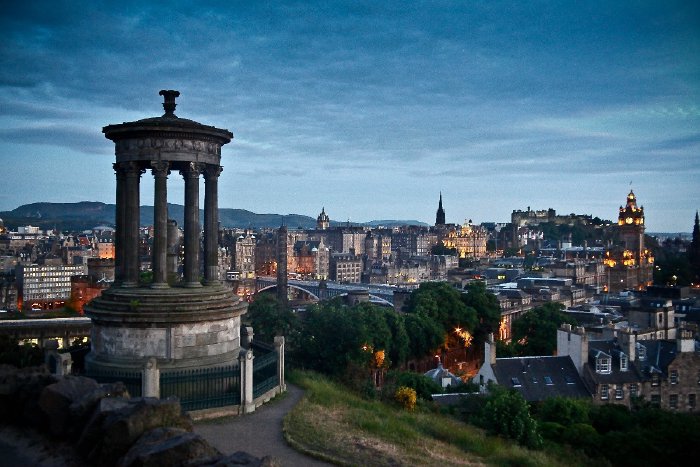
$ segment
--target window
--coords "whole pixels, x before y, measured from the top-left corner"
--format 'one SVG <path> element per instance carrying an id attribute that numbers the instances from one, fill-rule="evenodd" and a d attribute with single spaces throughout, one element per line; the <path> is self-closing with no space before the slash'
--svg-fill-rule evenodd
<path id="1" fill-rule="evenodd" d="M 620 371 L 628 371 L 628 357 L 624 354 L 620 354 Z"/>
<path id="2" fill-rule="evenodd" d="M 610 357 L 606 356 L 601 356 L 596 359 L 596 373 L 607 374 L 611 373 L 611 361 Z"/>
<path id="3" fill-rule="evenodd" d="M 512 377 L 514 378 L 511 378 L 512 385 L 515 387 L 521 387 L 521 384 L 518 378 L 516 377 Z"/>
<path id="4" fill-rule="evenodd" d="M 634 383 L 633 383 L 631 384 L 630 385 L 630 396 L 633 397 L 638 397 L 639 393 L 639 389 L 638 384 Z"/>
<path id="5" fill-rule="evenodd" d="M 676 394 L 671 394 L 669 400 L 669 405 L 671 409 L 677 409 L 678 405 L 678 395 Z"/>
<path id="6" fill-rule="evenodd" d="M 693 393 L 688 395 L 688 405 L 690 409 L 694 409 L 696 406 L 696 394 Z"/>
<path id="7" fill-rule="evenodd" d="M 656 394 L 652 395 L 651 396 L 651 405 L 658 408 L 660 405 L 660 395 Z"/>
<path id="8" fill-rule="evenodd" d="M 552 381 L 551 377 L 547 376 L 545 376 L 544 379 L 546 385 L 553 385 L 553 381 Z"/>
<path id="9" fill-rule="evenodd" d="M 646 347 L 643 345 L 638 343 L 637 346 L 637 355 L 640 361 L 642 361 L 646 360 Z M 700 373 L 698 383 L 700 384 Z"/>
<path id="10" fill-rule="evenodd" d="M 601 391 L 600 396 L 601 400 L 608 400 L 609 396 L 609 388 L 608 384 L 604 384 L 602 385 L 601 386 Z"/>
<path id="11" fill-rule="evenodd" d="M 657 375 L 656 373 L 652 375 L 652 386 L 659 386 L 660 382 L 660 378 L 658 374 Z"/>
<path id="12" fill-rule="evenodd" d="M 678 382 L 678 371 L 676 370 L 671 370 L 670 375 L 670 383 L 673 384 L 677 384 Z"/>
<path id="13" fill-rule="evenodd" d="M 622 385 L 616 385 L 615 388 L 615 398 L 619 400 L 619 399 L 623 399 L 624 395 L 624 393 Z"/>

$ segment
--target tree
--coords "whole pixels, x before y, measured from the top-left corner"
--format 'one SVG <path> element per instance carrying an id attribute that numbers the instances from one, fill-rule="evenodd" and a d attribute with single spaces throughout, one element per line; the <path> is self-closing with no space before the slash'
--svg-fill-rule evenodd
<path id="1" fill-rule="evenodd" d="M 409 351 L 408 338 L 403 320 L 394 310 L 366 303 L 359 304 L 349 307 L 337 299 L 311 306 L 303 323 L 297 355 L 300 365 L 331 375 L 339 375 L 345 372 L 350 364 L 362 368 L 384 366 L 403 363 Z"/>
<path id="2" fill-rule="evenodd" d="M 466 288 L 466 293 L 461 295 L 462 300 L 465 305 L 475 310 L 477 316 L 478 324 L 472 332 L 476 343 L 483 343 L 490 333 L 496 333 L 499 329 L 501 317 L 501 312 L 499 302 L 495 295 L 487 291 L 484 283 L 475 281 L 468 284 Z"/>
<path id="3" fill-rule="evenodd" d="M 478 420 L 481 425 L 493 434 L 498 434 L 515 440 L 519 443 L 530 448 L 539 448 L 542 444 L 542 439 L 538 427 L 537 421 L 531 416 L 528 404 L 519 392 L 508 390 L 492 385 L 486 403 L 480 412 Z"/>
<path id="4" fill-rule="evenodd" d="M 539 405 L 537 412 L 537 418 L 542 421 L 558 423 L 563 426 L 568 426 L 581 423 L 590 423 L 589 414 L 591 407 L 590 402 L 586 400 L 561 397 L 553 397 L 545 400 Z"/>
<path id="5" fill-rule="evenodd" d="M 281 306 L 277 300 L 272 294 L 262 293 L 257 296 L 255 300 L 249 306 L 245 319 L 253 328 L 256 338 L 264 342 L 272 342 L 277 334 L 285 336 L 293 342 L 298 331 L 299 325 L 297 316 L 289 309 Z"/>
<path id="6" fill-rule="evenodd" d="M 458 327 L 473 331 L 477 324 L 477 315 L 475 310 L 467 307 L 461 299 L 461 293 L 453 287 L 444 282 L 430 282 L 421 284 L 419 288 L 412 293 L 407 302 L 406 307 L 407 312 L 420 314 L 435 321 L 441 325 L 446 333 Z"/>
<path id="7" fill-rule="evenodd" d="M 456 248 L 450 248 L 446 247 L 442 241 L 431 247 L 431 255 L 447 255 L 456 256 L 457 252 Z"/>
<path id="8" fill-rule="evenodd" d="M 512 323 L 512 338 L 515 343 L 516 352 L 522 356 L 553 355 L 556 349 L 556 333 L 561 324 L 568 323 L 575 325 L 576 321 L 566 315 L 563 311 L 563 305 L 556 302 L 549 302 L 534 308 Z"/>
<path id="9" fill-rule="evenodd" d="M 408 354 L 409 358 L 420 359 L 429 355 L 445 343 L 445 331 L 443 327 L 431 319 L 421 314 L 411 313 L 405 315 L 405 328 L 410 344 Z"/>

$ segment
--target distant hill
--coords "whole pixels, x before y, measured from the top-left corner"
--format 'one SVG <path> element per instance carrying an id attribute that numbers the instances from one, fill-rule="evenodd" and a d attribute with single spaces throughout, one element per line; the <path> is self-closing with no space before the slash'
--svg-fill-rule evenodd
<path id="1" fill-rule="evenodd" d="M 87 230 L 99 225 L 114 225 L 115 205 L 98 202 L 83 201 L 75 203 L 34 203 L 21 206 L 11 211 L 0 212 L 0 217 L 8 228 L 15 230 L 17 226 L 34 225 L 44 229 L 56 228 L 65 231 Z M 309 229 L 316 227 L 316 218 L 297 214 L 282 215 L 278 214 L 259 214 L 240 209 L 223 208 L 219 210 L 220 223 L 223 227 L 236 228 L 276 228 L 283 225 L 293 228 Z M 380 225 L 390 227 L 396 225 L 427 225 L 416 221 L 399 221 L 385 220 L 368 222 L 363 224 L 353 223 L 355 225 L 375 226 Z M 169 217 L 176 220 L 181 227 L 184 223 L 184 205 L 168 204 Z M 141 206 L 140 211 L 140 225 L 153 225 L 153 206 Z M 343 226 L 343 222 L 333 222 L 333 225 Z M 200 221 L 203 221 L 203 211 L 200 210 Z"/>

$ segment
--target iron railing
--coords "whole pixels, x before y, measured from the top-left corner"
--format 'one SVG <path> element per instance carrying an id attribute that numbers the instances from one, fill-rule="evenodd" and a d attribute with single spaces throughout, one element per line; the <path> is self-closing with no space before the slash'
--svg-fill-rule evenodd
<path id="1" fill-rule="evenodd" d="M 273 346 L 254 341 L 252 347 L 255 357 L 253 361 L 253 398 L 256 398 L 279 385 L 278 368 L 278 355 L 275 351 Z"/>
<path id="2" fill-rule="evenodd" d="M 160 398 L 172 396 L 178 397 L 183 410 L 188 411 L 227 406 L 240 404 L 240 372 L 238 364 L 213 368 L 190 369 L 170 371 L 162 371 L 160 375 Z"/>

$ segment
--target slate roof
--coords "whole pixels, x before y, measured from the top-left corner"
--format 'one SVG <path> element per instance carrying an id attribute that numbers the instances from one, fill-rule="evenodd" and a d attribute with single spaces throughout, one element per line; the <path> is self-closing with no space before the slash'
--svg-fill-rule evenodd
<path id="1" fill-rule="evenodd" d="M 534 357 L 498 358 L 492 368 L 498 384 L 510 389 L 515 389 L 528 401 L 540 401 L 551 397 L 588 398 L 592 395 L 586 388 L 569 356 L 538 356 Z"/>
<path id="2" fill-rule="evenodd" d="M 620 355 L 622 351 L 614 341 L 609 340 L 607 341 L 589 341 L 589 358 L 588 363 L 589 373 L 593 380 L 598 384 L 611 384 L 638 383 L 642 381 L 642 375 L 639 369 L 627 354 L 628 360 L 628 370 L 623 372 L 620 368 Z M 610 374 L 596 373 L 596 359 L 601 353 L 606 354 L 612 358 Z"/>
<path id="3" fill-rule="evenodd" d="M 676 341 L 664 340 L 645 340 L 637 342 L 646 348 L 646 359 L 639 362 L 644 376 L 650 376 L 653 372 L 661 373 L 664 377 L 668 377 L 668 365 L 675 359 L 678 352 Z"/>

